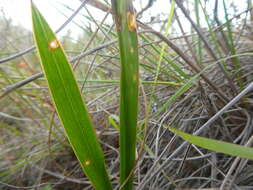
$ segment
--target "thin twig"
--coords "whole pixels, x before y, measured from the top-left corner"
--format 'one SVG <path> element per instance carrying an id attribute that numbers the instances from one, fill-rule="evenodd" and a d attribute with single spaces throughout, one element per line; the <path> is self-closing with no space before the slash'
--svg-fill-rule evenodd
<path id="1" fill-rule="evenodd" d="M 0 99 L 1 99 L 7 95 L 14 90 L 31 82 L 43 76 L 43 73 L 41 72 L 39 73 L 37 73 L 27 78 L 16 83 L 5 88 L 5 89 L 4 93 L 0 95 Z M 77 56 L 73 57 L 68 60 L 71 62 L 75 62 L 75 61 L 80 59 L 97 51 L 109 46 L 110 45 L 118 41 L 116 40 L 112 40 L 110 41 L 105 43 L 95 48 L 82 53 Z"/>
<path id="2" fill-rule="evenodd" d="M 185 54 L 172 42 L 164 36 L 159 32 L 156 31 L 152 29 L 148 30 L 142 32 L 147 32 L 152 33 L 156 35 L 161 39 L 179 55 L 181 56 L 181 57 L 195 72 L 200 73 L 201 71 L 199 67 L 194 63 L 192 61 L 189 57 Z M 228 102 L 229 100 L 225 94 L 209 79 L 203 74 L 201 74 L 201 76 L 206 82 L 207 83 L 219 94 L 222 101 L 224 102 Z"/>
<path id="3" fill-rule="evenodd" d="M 229 182 L 233 172 L 236 168 L 237 165 L 241 159 L 240 157 L 236 157 L 236 158 L 230 168 L 228 172 L 227 173 L 226 177 L 224 179 L 222 184 L 220 188 L 220 190 L 225 190 L 226 188 L 226 187 L 231 187 L 233 181 L 231 180 L 230 184 Z M 245 145 L 247 147 L 251 146 L 253 142 L 253 136 L 251 136 L 251 137 Z M 227 188 L 228 189 L 229 189 L 231 188 Z"/>
<path id="4" fill-rule="evenodd" d="M 195 30 L 199 36 L 200 38 L 203 42 L 205 46 L 205 47 L 209 53 L 214 59 L 216 62 L 218 59 L 218 58 L 215 53 L 208 41 L 201 29 L 197 26 L 191 18 L 187 11 L 184 7 L 181 1 L 179 0 L 175 0 L 178 6 L 181 10 L 187 19 L 188 19 L 192 26 Z M 236 87 L 235 85 L 227 73 L 222 64 L 218 62 L 218 64 L 224 76 L 228 81 L 232 88 L 236 91 Z"/>
<path id="5" fill-rule="evenodd" d="M 84 0 L 81 4 L 69 18 L 57 29 L 55 33 L 58 33 L 59 32 L 67 26 L 78 13 L 87 2 L 89 0 Z M 35 46 L 33 46 L 31 47 L 26 49 L 22 51 L 8 57 L 1 59 L 0 60 L 0 64 L 7 62 L 16 58 L 24 55 L 34 50 L 35 50 Z"/>

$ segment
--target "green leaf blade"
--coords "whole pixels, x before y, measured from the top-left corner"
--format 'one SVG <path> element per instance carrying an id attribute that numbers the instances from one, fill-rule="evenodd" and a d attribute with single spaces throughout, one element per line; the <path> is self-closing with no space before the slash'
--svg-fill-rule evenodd
<path id="1" fill-rule="evenodd" d="M 180 130 L 173 128 L 169 128 L 170 130 L 178 135 L 187 141 L 193 144 L 201 147 L 210 150 L 226 154 L 239 157 L 248 159 L 253 160 L 253 149 L 248 147 L 242 146 L 235 144 L 225 142 L 216 140 L 214 140 L 202 137 L 191 135 Z"/>
<path id="2" fill-rule="evenodd" d="M 71 67 L 64 52 L 54 34 L 47 23 L 33 3 L 32 5 L 32 14 L 34 37 L 45 76 L 46 76 L 51 95 L 54 101 L 57 112 L 64 127 L 65 132 L 74 151 L 86 175 L 96 189 L 112 189 L 112 187 L 105 166 L 104 156 L 101 148 L 97 140 L 95 132 L 86 107 L 83 102 L 82 97 Z"/>
<path id="3" fill-rule="evenodd" d="M 136 130 L 137 126 L 138 104 L 139 71 L 138 54 L 138 44 L 136 28 L 136 20 L 133 6 L 131 0 L 121 0 L 123 1 L 112 0 L 112 7 L 114 14 L 118 36 L 119 41 L 120 55 L 121 66 L 120 87 L 120 182 L 123 190 L 131 190 L 133 187 L 133 176 L 135 163 L 136 143 Z"/>

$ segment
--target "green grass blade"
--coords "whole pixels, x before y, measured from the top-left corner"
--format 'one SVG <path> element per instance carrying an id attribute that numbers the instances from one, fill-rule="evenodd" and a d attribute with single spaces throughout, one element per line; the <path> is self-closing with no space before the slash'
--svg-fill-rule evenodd
<path id="1" fill-rule="evenodd" d="M 197 80 L 200 75 L 200 74 L 201 73 L 197 74 L 190 79 L 175 92 L 162 106 L 162 107 L 157 110 L 155 114 L 156 116 L 162 113 L 163 112 L 173 103 L 183 94 L 193 86 L 194 86 L 194 82 Z"/>
<path id="2" fill-rule="evenodd" d="M 202 137 L 196 136 L 191 135 L 180 130 L 173 128 L 169 128 L 170 130 L 178 135 L 187 141 L 193 144 L 213 151 L 222 153 L 234 156 L 239 156 L 239 157 L 253 160 L 253 149 L 248 147 L 242 146 L 235 144 L 224 142 L 222 141 L 214 140 Z"/>
<path id="3" fill-rule="evenodd" d="M 223 0 L 223 4 L 225 16 L 226 23 L 227 29 L 228 35 L 227 33 L 228 43 L 228 48 L 230 51 L 231 55 L 236 55 L 237 53 L 233 35 L 232 26 L 231 22 L 229 21 L 227 9 L 225 1 Z M 240 63 L 240 59 L 238 57 L 234 57 L 233 59 L 232 57 L 233 66 L 235 70 L 239 70 L 241 68 Z M 242 91 L 243 87 L 243 82 L 241 78 L 242 74 L 243 73 L 239 72 L 236 75 L 236 76 L 238 80 L 239 85 Z"/>
<path id="4" fill-rule="evenodd" d="M 64 52 L 54 34 L 47 23 L 33 3 L 32 5 L 32 9 L 33 31 L 34 37 L 39 54 L 44 73 L 47 79 L 50 92 L 59 116 L 64 127 L 66 134 L 73 149 L 85 173 L 92 183 L 95 188 L 101 190 L 110 190 L 112 187 L 106 170 L 104 158 L 102 150 L 97 140 L 93 126 L 85 105 L 83 102 L 77 83 L 74 77 L 73 72 Z"/>
<path id="5" fill-rule="evenodd" d="M 190 78 L 189 77 L 177 64 L 177 63 L 164 54 L 163 53 L 162 57 L 165 61 L 169 63 L 168 65 L 172 67 L 175 72 L 174 76 L 176 74 L 177 74 L 176 76 L 180 82 L 181 81 L 183 80 L 178 77 L 180 77 L 186 79 Z M 156 53 L 160 55 L 161 49 L 158 47 L 152 44 L 150 44 L 150 46 Z M 140 34 L 140 36 L 145 42 L 149 43 L 153 42 L 151 40 L 147 38 L 144 34 Z M 159 63 L 156 63 L 156 67 L 157 65 Z"/>
<path id="6" fill-rule="evenodd" d="M 118 35 L 120 50 L 121 70 L 120 93 L 121 93 L 120 98 L 120 181 L 123 190 L 128 190 L 132 189 L 133 184 L 132 183 L 133 179 L 132 175 L 135 164 L 136 140 L 137 117 L 138 111 L 138 91 L 139 75 L 138 52 L 138 43 L 136 29 L 136 20 L 133 6 L 131 0 L 112 0 L 112 7 L 114 12 L 116 27 Z"/>
<path id="7" fill-rule="evenodd" d="M 199 5 L 198 0 L 195 0 L 194 3 L 195 11 L 196 23 L 198 27 L 201 27 L 200 20 L 201 20 L 200 17 Z M 201 63 L 202 63 L 202 53 L 201 42 L 201 38 L 200 40 L 199 36 L 195 37 L 197 38 L 197 43 L 196 50 L 198 57 L 198 62 Z"/>
<path id="8" fill-rule="evenodd" d="M 170 27 L 171 27 L 173 15 L 174 15 L 175 5 L 175 0 L 172 0 L 171 2 L 171 6 L 167 21 L 166 29 L 165 32 L 165 36 L 167 36 L 169 32 Z M 163 56 L 165 52 L 165 49 L 166 45 L 167 44 L 163 43 L 162 48 L 161 50 L 159 59 L 156 72 L 155 80 L 157 80 L 160 72 L 160 69 Z"/>
<path id="9" fill-rule="evenodd" d="M 109 123 L 118 131 L 120 130 L 120 128 L 118 124 L 119 122 L 119 117 L 116 115 L 110 115 L 108 118 Z"/>

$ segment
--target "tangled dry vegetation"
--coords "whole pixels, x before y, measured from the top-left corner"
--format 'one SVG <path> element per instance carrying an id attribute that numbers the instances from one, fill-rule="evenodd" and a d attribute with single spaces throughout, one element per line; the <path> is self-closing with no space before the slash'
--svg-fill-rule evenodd
<path id="1" fill-rule="evenodd" d="M 140 103 L 139 107 L 137 159 L 134 182 L 136 189 L 203 189 L 207 188 L 222 189 L 253 189 L 253 161 L 242 159 L 204 149 L 193 145 L 186 145 L 176 156 L 171 156 L 184 141 L 169 131 L 167 126 L 171 126 L 193 134 L 216 113 L 226 105 L 252 82 L 253 78 L 253 26 L 252 9 L 249 2 L 247 9 L 234 12 L 225 19 L 216 19 L 215 12 L 224 10 L 216 10 L 210 13 L 208 9 L 213 9 L 207 1 L 195 1 L 199 12 L 203 8 L 209 27 L 201 27 L 193 16 L 187 18 L 188 12 L 185 5 L 178 0 L 169 37 L 164 36 L 167 18 L 163 21 L 162 16 L 153 18 L 148 21 L 142 15 L 150 9 L 155 2 L 151 1 L 138 16 L 140 75 L 142 82 L 140 86 Z M 0 47 L 2 52 L 8 52 L 0 55 L 0 82 L 1 88 L 0 111 L 0 189 L 92 189 L 90 183 L 85 177 L 65 137 L 51 100 L 34 51 L 32 47 L 31 36 L 29 32 L 13 36 L 5 34 L 7 25 L 3 19 L 4 24 L 0 25 L 2 42 Z M 114 28 L 114 24 L 108 24 L 107 20 L 111 20 L 109 6 L 103 3 L 92 0 L 83 8 L 89 16 L 86 16 L 95 26 L 83 28 L 84 34 L 75 43 L 66 36 L 62 37 L 62 42 L 74 67 L 81 88 L 96 128 L 97 135 L 103 148 L 108 168 L 114 187 L 117 188 L 119 175 L 118 115 L 119 111 L 119 57 Z M 252 146 L 253 119 L 253 91 L 243 97 L 199 135 L 206 137 L 242 145 Z M 104 20 L 100 21 L 96 20 L 96 14 L 88 10 L 92 7 L 104 13 Z M 184 23 L 191 21 L 192 32 L 186 30 Z M 16 38 L 27 43 L 17 45 Z M 158 24 L 161 31 L 151 29 Z M 203 73 L 194 78 L 199 72 Z M 227 2 L 227 9 L 231 8 Z M 75 9 L 72 13 L 79 13 Z"/>

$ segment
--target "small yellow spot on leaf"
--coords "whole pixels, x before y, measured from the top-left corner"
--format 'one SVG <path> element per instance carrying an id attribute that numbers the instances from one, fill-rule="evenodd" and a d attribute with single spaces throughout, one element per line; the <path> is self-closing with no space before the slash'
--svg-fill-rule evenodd
<path id="1" fill-rule="evenodd" d="M 85 167 L 86 166 L 90 165 L 91 161 L 90 160 L 86 160 L 84 163 Z"/>
<path id="2" fill-rule="evenodd" d="M 49 49 L 52 50 L 56 49 L 60 47 L 60 44 L 58 40 L 56 39 L 52 41 L 49 43 Z"/>
<path id="3" fill-rule="evenodd" d="M 137 81 L 137 75 L 133 75 L 133 81 Z"/>
<path id="4" fill-rule="evenodd" d="M 132 53 L 134 53 L 134 48 L 132 46 L 130 49 L 131 54 Z"/>
<path id="5" fill-rule="evenodd" d="M 136 18 L 135 14 L 131 12 L 127 12 L 127 19 L 128 29 L 133 32 L 136 31 L 137 26 L 136 22 Z"/>

